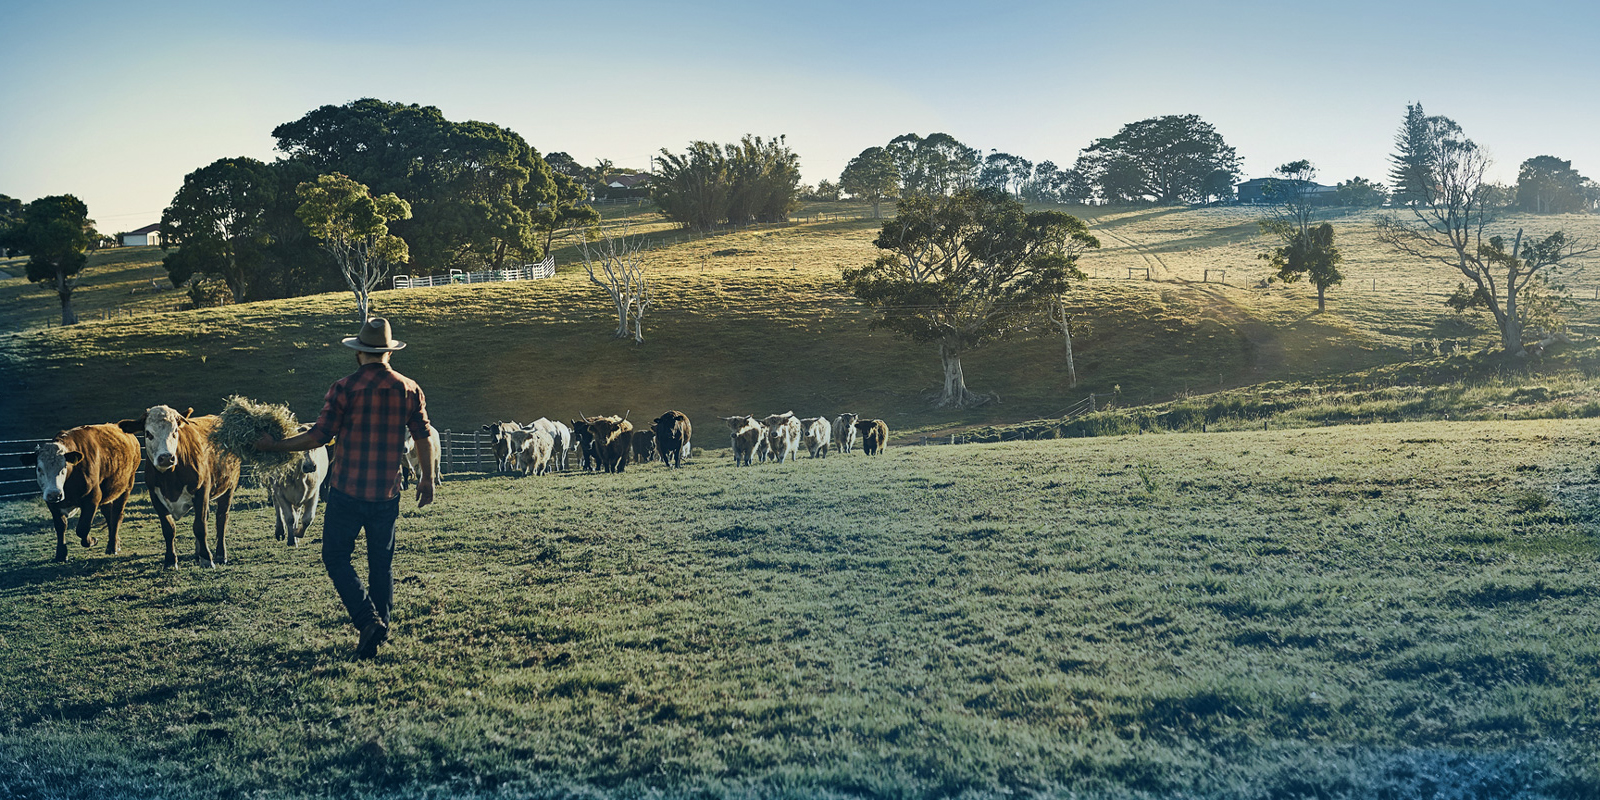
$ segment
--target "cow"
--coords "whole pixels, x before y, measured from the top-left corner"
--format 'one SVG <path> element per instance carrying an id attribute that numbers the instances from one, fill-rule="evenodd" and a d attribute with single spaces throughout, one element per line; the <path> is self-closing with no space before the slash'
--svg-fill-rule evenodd
<path id="1" fill-rule="evenodd" d="M 514 431 L 523 430 L 522 426 L 514 422 L 497 422 L 491 425 L 487 424 L 482 426 L 482 430 L 491 434 L 493 451 L 495 456 L 497 472 L 510 472 L 512 468 L 512 462 L 514 455 L 509 438 L 510 434 Z"/>
<path id="2" fill-rule="evenodd" d="M 64 563 L 68 556 L 65 534 L 68 513 L 75 509 L 79 516 L 76 526 L 81 545 L 87 548 L 97 543 L 90 533 L 94 512 L 98 508 L 107 525 L 106 555 L 119 552 L 118 533 L 126 504 L 131 496 L 141 459 L 138 440 L 126 434 L 115 425 L 100 424 L 76 427 L 59 433 L 49 442 L 39 445 L 34 452 L 21 454 L 22 465 L 35 467 L 41 492 L 57 533 L 57 546 L 53 560 Z"/>
<path id="3" fill-rule="evenodd" d="M 687 416 L 678 411 L 668 411 L 654 420 L 655 443 L 664 465 L 675 468 L 682 466 L 682 460 L 689 455 L 691 444 L 692 427 Z"/>
<path id="4" fill-rule="evenodd" d="M 276 511 L 275 538 L 285 539 L 288 546 L 295 547 L 314 519 L 321 487 L 329 471 L 330 457 L 328 448 L 323 446 L 299 453 L 300 458 L 295 471 L 280 475 L 266 486 Z M 308 431 L 310 426 L 302 425 L 300 432 Z"/>
<path id="5" fill-rule="evenodd" d="M 834 421 L 832 434 L 834 447 L 841 453 L 852 453 L 858 435 L 854 424 L 859 420 L 859 415 L 852 413 L 840 414 Z"/>
<path id="6" fill-rule="evenodd" d="M 768 457 L 780 464 L 787 460 L 793 461 L 797 458 L 801 437 L 800 421 L 791 410 L 783 414 L 768 415 L 762 422 L 765 432 L 765 438 L 769 452 Z"/>
<path id="7" fill-rule="evenodd" d="M 764 442 L 764 428 L 751 416 L 720 417 L 730 427 L 731 443 L 735 466 L 750 466 L 760 444 Z"/>
<path id="8" fill-rule="evenodd" d="M 555 447 L 555 440 L 546 430 L 526 430 L 514 435 L 514 441 L 518 443 L 515 459 L 516 467 L 525 474 L 542 475 L 551 471 Z"/>
<path id="9" fill-rule="evenodd" d="M 653 429 L 637 429 L 631 432 L 631 459 L 633 463 L 647 463 L 654 460 L 656 448 L 655 433 Z"/>
<path id="10" fill-rule="evenodd" d="M 855 423 L 855 428 L 860 436 L 863 452 L 867 455 L 873 455 L 881 452 L 887 443 L 888 427 L 886 423 L 880 419 L 860 420 Z"/>
<path id="11" fill-rule="evenodd" d="M 416 449 L 413 436 L 407 427 L 404 442 L 404 456 L 401 463 L 401 490 L 408 489 L 411 481 L 420 480 L 420 459 Z M 442 485 L 442 473 L 440 469 L 442 454 L 440 433 L 430 423 L 428 430 L 431 452 L 433 482 L 436 487 Z"/>
<path id="12" fill-rule="evenodd" d="M 523 427 L 528 430 L 542 430 L 551 436 L 553 445 L 550 470 L 567 470 L 567 453 L 572 444 L 572 431 L 566 424 L 541 417 Z"/>
<path id="13" fill-rule="evenodd" d="M 593 438 L 595 451 L 601 469 L 608 472 L 623 473 L 628 462 L 633 425 L 625 419 L 613 416 L 595 418 L 589 421 L 589 430 Z"/>
<path id="14" fill-rule="evenodd" d="M 831 439 L 831 423 L 824 417 L 800 419 L 801 437 L 802 444 L 807 450 L 812 458 L 827 457 Z"/>
<path id="15" fill-rule="evenodd" d="M 193 509 L 196 562 L 209 569 L 227 561 L 225 533 L 232 495 L 238 485 L 241 464 L 238 458 L 211 446 L 210 435 L 221 420 L 216 416 L 192 417 L 192 408 L 181 414 L 168 405 L 150 407 L 139 419 L 119 421 L 118 427 L 143 439 L 145 452 L 144 479 L 166 542 L 165 566 L 176 569 L 178 561 L 175 548 L 176 520 Z M 216 547 L 214 551 L 207 544 L 207 503 L 215 503 Z"/>
<path id="16" fill-rule="evenodd" d="M 594 438 L 587 419 L 577 419 L 570 422 L 574 441 L 580 457 L 580 468 L 589 471 L 599 471 L 599 460 L 595 448 Z"/>

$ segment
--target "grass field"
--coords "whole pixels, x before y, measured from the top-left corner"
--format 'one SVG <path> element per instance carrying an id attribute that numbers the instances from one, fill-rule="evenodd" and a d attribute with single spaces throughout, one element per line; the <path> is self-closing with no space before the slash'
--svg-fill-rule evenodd
<path id="1" fill-rule="evenodd" d="M 717 797 L 1332 797 L 1580 798 L 1600 795 L 1599 472 L 1592 455 L 1600 421 L 1372 425 L 1307 431 L 1165 435 L 925 448 L 736 470 L 716 452 L 675 473 L 650 464 L 617 476 L 450 476 L 436 506 L 401 518 L 395 641 L 373 662 L 352 661 L 353 639 L 311 544 L 291 551 L 275 540 L 258 490 L 237 503 L 229 566 L 162 570 L 158 530 L 139 499 L 116 557 L 74 547 L 68 564 L 50 563 L 54 543 L 38 502 L 0 504 L 0 796 L 18 797 L 458 796 Z"/>

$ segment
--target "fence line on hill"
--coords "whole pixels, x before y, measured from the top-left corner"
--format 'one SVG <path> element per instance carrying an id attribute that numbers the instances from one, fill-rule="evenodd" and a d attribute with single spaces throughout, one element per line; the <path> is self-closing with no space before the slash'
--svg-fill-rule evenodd
<path id="1" fill-rule="evenodd" d="M 499 282 L 537 280 L 553 277 L 556 273 L 554 256 L 548 256 L 537 264 L 524 264 L 516 267 L 473 271 L 450 269 L 447 274 L 421 276 L 413 275 L 395 275 L 392 279 L 392 289 L 405 289 L 464 284 L 478 284 Z"/>

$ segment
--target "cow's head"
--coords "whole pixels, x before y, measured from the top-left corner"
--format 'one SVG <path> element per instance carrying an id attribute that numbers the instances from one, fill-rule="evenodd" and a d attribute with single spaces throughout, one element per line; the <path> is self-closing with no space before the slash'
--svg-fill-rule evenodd
<path id="1" fill-rule="evenodd" d="M 22 454 L 20 460 L 23 465 L 35 467 L 42 496 L 47 503 L 54 504 L 65 498 L 65 483 L 68 476 L 77 464 L 81 462 L 83 457 L 81 453 L 67 450 L 64 445 L 56 440 L 38 445 L 35 452 Z"/>
<path id="2" fill-rule="evenodd" d="M 147 459 L 158 471 L 169 471 L 178 464 L 177 455 L 180 428 L 191 423 L 189 418 L 193 411 L 191 407 L 181 414 L 175 409 L 163 404 L 149 408 L 138 420 L 123 420 L 118 423 L 121 430 L 143 439 Z"/>
<path id="3" fill-rule="evenodd" d="M 856 423 L 860 419 L 859 415 L 852 413 L 839 414 L 838 421 L 843 427 L 850 428 L 854 428 Z"/>
<path id="4" fill-rule="evenodd" d="M 762 422 L 769 432 L 776 433 L 796 419 L 793 412 L 790 411 L 780 415 L 771 415 L 765 418 Z"/>
<path id="5" fill-rule="evenodd" d="M 729 426 L 730 432 L 736 434 L 747 427 L 755 424 L 753 418 L 749 416 L 731 416 L 720 418 Z"/>

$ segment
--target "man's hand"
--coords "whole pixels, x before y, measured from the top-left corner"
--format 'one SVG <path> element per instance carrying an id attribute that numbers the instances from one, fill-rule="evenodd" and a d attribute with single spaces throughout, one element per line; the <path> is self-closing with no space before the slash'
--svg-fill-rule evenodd
<path id="1" fill-rule="evenodd" d="M 418 508 L 424 507 L 430 504 L 434 498 L 434 488 L 431 475 L 424 475 L 419 481 L 417 485 L 417 502 Z"/>
<path id="2" fill-rule="evenodd" d="M 259 451 L 268 452 L 279 452 L 279 440 L 275 439 L 269 434 L 263 434 L 254 444 L 254 448 Z"/>

